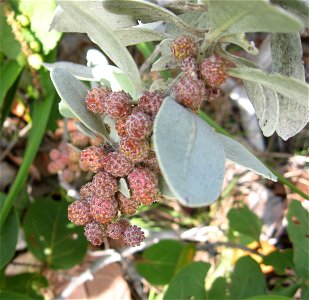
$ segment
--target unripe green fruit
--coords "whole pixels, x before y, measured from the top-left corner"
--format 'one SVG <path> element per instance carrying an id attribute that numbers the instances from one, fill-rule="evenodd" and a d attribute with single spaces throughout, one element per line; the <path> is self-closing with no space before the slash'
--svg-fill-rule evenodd
<path id="1" fill-rule="evenodd" d="M 28 63 L 33 69 L 38 70 L 41 68 L 43 61 L 43 59 L 41 55 L 37 54 L 33 54 L 28 57 Z"/>
<path id="2" fill-rule="evenodd" d="M 21 26 L 24 27 L 28 27 L 30 25 L 30 21 L 28 17 L 24 15 L 18 15 L 16 18 L 16 19 Z"/>
<path id="3" fill-rule="evenodd" d="M 34 52 L 39 53 L 41 50 L 41 46 L 39 42 L 35 41 L 31 41 L 29 44 L 30 49 Z"/>

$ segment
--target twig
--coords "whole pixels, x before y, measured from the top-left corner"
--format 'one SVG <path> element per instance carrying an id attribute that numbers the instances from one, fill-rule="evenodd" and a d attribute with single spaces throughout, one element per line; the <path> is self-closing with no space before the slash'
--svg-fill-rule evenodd
<path id="1" fill-rule="evenodd" d="M 140 75 L 142 76 L 150 67 L 153 61 L 159 53 L 160 52 L 160 48 L 159 45 L 157 45 L 154 50 L 151 54 L 141 66 L 140 69 Z"/>

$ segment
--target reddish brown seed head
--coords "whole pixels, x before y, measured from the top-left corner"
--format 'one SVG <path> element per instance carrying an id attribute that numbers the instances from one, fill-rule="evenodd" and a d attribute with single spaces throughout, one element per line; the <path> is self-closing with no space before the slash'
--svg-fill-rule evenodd
<path id="1" fill-rule="evenodd" d="M 205 97 L 207 101 L 211 102 L 213 101 L 220 96 L 221 92 L 220 88 L 216 87 L 206 87 L 206 95 Z"/>
<path id="2" fill-rule="evenodd" d="M 205 97 L 205 86 L 203 82 L 203 81 L 197 79 L 197 80 L 191 77 L 184 77 L 179 80 L 174 89 L 176 100 L 181 104 L 186 106 L 194 111 L 198 109 Z"/>
<path id="3" fill-rule="evenodd" d="M 102 159 L 106 156 L 106 152 L 102 147 L 98 146 L 90 146 L 82 151 L 80 157 L 80 161 L 82 165 L 83 166 L 84 166 L 89 170 L 93 172 L 96 172 L 103 168 L 102 161 Z"/>
<path id="4" fill-rule="evenodd" d="M 156 157 L 156 155 L 154 151 L 152 150 L 150 150 L 148 155 L 145 159 L 141 161 L 141 166 L 142 166 L 149 169 L 155 173 L 157 174 L 161 173 L 158 161 Z"/>
<path id="5" fill-rule="evenodd" d="M 181 61 L 181 68 L 185 75 L 189 77 L 191 77 L 195 79 L 198 79 L 198 68 L 196 60 L 194 57 L 189 57 Z"/>
<path id="6" fill-rule="evenodd" d="M 105 224 L 109 223 L 110 222 L 116 217 L 117 213 L 118 204 L 115 197 L 114 196 L 102 198 L 103 197 L 94 196 L 91 201 L 90 204 L 90 212 L 93 219 L 100 223 Z"/>
<path id="7" fill-rule="evenodd" d="M 120 142 L 120 150 L 121 154 L 122 154 L 129 159 L 134 163 L 136 163 L 143 160 L 147 156 L 150 149 L 150 146 L 147 140 L 136 140 L 126 137 L 127 138 L 122 138 Z"/>
<path id="8" fill-rule="evenodd" d="M 93 112 L 96 113 L 104 113 L 104 111 L 105 101 L 112 91 L 110 89 L 103 87 L 97 87 L 95 88 L 90 90 L 87 95 L 86 98 L 86 106 L 88 110 Z"/>
<path id="9" fill-rule="evenodd" d="M 116 152 L 111 152 L 113 153 L 109 153 L 104 159 L 103 162 L 104 170 L 111 175 L 115 177 L 124 177 L 128 175 L 132 170 L 134 166 L 134 164 L 127 158 L 121 154 Z"/>
<path id="10" fill-rule="evenodd" d="M 117 182 L 116 178 L 115 178 L 106 172 L 104 171 L 99 171 L 93 178 L 93 185 L 94 191 L 97 196 L 104 197 L 114 196 L 118 189 Z"/>
<path id="11" fill-rule="evenodd" d="M 86 224 L 86 226 L 84 228 L 84 234 L 89 242 L 93 245 L 95 246 L 99 246 L 103 243 L 105 238 L 107 237 L 106 228 L 101 224 L 94 221 L 93 222 Z"/>
<path id="12" fill-rule="evenodd" d="M 57 149 L 52 149 L 49 153 L 49 155 L 50 159 L 54 161 L 59 159 L 61 154 L 59 150 Z"/>
<path id="13" fill-rule="evenodd" d="M 139 207 L 140 207 L 140 203 L 134 200 L 132 197 L 130 198 L 125 197 L 122 193 L 120 193 L 120 192 L 116 194 L 116 197 L 118 201 L 119 209 L 122 214 L 131 215 L 135 214 Z"/>
<path id="14" fill-rule="evenodd" d="M 128 180 L 129 186 L 132 192 L 132 198 L 141 204 L 146 205 L 151 205 L 154 201 L 158 200 L 159 195 L 160 195 L 157 175 L 149 169 L 142 167 L 135 167 L 132 172 L 128 176 Z"/>
<path id="15" fill-rule="evenodd" d="M 204 59 L 200 66 L 200 76 L 205 82 L 208 86 L 217 87 L 218 87 L 227 80 L 228 75 L 227 70 L 225 63 L 220 57 L 213 55 L 211 57 Z"/>
<path id="16" fill-rule="evenodd" d="M 94 186 L 92 182 L 88 182 L 80 188 L 80 199 L 84 201 L 87 201 L 93 197 L 95 190 L 94 191 Z"/>
<path id="17" fill-rule="evenodd" d="M 138 107 L 140 108 L 148 114 L 153 117 L 157 114 L 163 101 L 163 95 L 161 92 L 157 91 L 152 92 L 146 91 L 143 96 L 140 97 L 138 101 Z"/>
<path id="18" fill-rule="evenodd" d="M 119 92 L 112 92 L 106 100 L 105 105 L 105 113 L 111 117 L 117 120 L 118 119 L 126 117 L 130 115 L 132 109 L 131 107 L 131 103 L 132 99 L 131 96 L 123 91 Z"/>
<path id="19" fill-rule="evenodd" d="M 72 170 L 68 169 L 64 169 L 61 174 L 61 177 L 63 181 L 67 183 L 71 183 L 75 178 L 74 172 Z"/>
<path id="20" fill-rule="evenodd" d="M 48 172 L 52 174 L 56 174 L 59 171 L 64 169 L 65 168 L 65 164 L 59 159 L 54 161 L 53 161 L 48 164 L 47 168 Z"/>
<path id="21" fill-rule="evenodd" d="M 150 116 L 147 114 L 141 111 L 137 111 L 137 112 L 132 113 L 128 118 L 126 122 L 126 132 L 128 137 L 133 139 L 140 140 L 147 138 L 151 133 L 152 129 L 152 125 L 153 123 Z"/>
<path id="22" fill-rule="evenodd" d="M 78 200 L 68 206 L 68 219 L 73 223 L 76 225 L 84 225 L 90 222 L 91 222 L 92 218 L 91 219 L 90 211 L 88 203 Z"/>
<path id="23" fill-rule="evenodd" d="M 125 137 L 126 135 L 126 122 L 127 118 L 121 118 L 116 121 L 116 128 L 117 132 L 120 137 Z"/>
<path id="24" fill-rule="evenodd" d="M 90 142 L 90 138 L 78 131 L 74 131 L 70 133 L 70 138 L 73 145 L 79 148 L 83 148 L 87 146 Z"/>
<path id="25" fill-rule="evenodd" d="M 123 238 L 123 234 L 125 230 L 130 224 L 128 220 L 126 219 L 119 219 L 119 220 L 113 223 L 108 224 L 107 227 L 107 233 L 110 238 L 114 239 L 118 239 Z"/>
<path id="26" fill-rule="evenodd" d="M 138 246 L 143 242 L 145 238 L 144 233 L 141 228 L 135 225 L 129 225 L 125 230 L 123 234 L 124 238 L 123 239 L 125 244 L 132 247 L 137 246 Z"/>
<path id="27" fill-rule="evenodd" d="M 188 57 L 193 57 L 197 55 L 198 47 L 196 41 L 192 38 L 188 36 L 182 36 L 174 40 L 171 46 L 171 50 L 175 59 L 180 60 L 186 59 Z"/>

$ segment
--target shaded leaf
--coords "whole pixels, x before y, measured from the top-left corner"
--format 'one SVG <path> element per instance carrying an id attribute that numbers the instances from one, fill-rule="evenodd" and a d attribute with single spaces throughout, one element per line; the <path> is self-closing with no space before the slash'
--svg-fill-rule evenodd
<path id="1" fill-rule="evenodd" d="M 263 258 L 263 264 L 268 265 L 270 265 L 274 267 L 275 271 L 278 275 L 284 275 L 287 268 L 292 269 L 293 267 L 293 250 L 291 249 L 284 249 L 286 250 L 278 251 L 274 251 L 269 254 Z"/>
<path id="2" fill-rule="evenodd" d="M 246 256 L 239 259 L 236 263 L 234 271 L 232 277 L 230 295 L 231 299 L 246 299 L 253 296 L 262 295 L 266 294 L 267 287 L 266 286 L 266 282 L 263 274 L 258 263 L 255 260 L 248 256 Z"/>
<path id="3" fill-rule="evenodd" d="M 257 215 L 252 212 L 246 205 L 245 207 L 235 208 L 233 208 L 229 211 L 227 216 L 229 221 L 229 225 L 230 229 L 246 235 L 250 237 L 254 240 L 259 242 L 261 232 L 262 224 L 261 220 L 259 219 Z"/>
<path id="4" fill-rule="evenodd" d="M 275 73 L 276 74 L 269 74 L 261 70 L 253 68 L 241 67 L 239 68 L 233 68 L 229 70 L 229 75 L 235 77 L 253 82 L 259 83 L 265 87 L 273 90 L 285 96 L 293 99 L 294 103 L 298 103 L 303 106 L 306 105 L 309 91 L 309 86 L 303 82 L 294 78 L 292 78 Z"/>
<path id="5" fill-rule="evenodd" d="M 159 285 L 168 284 L 175 272 L 180 254 L 184 248 L 184 244 L 177 241 L 171 240 L 163 240 L 156 244 L 150 247 L 144 251 L 142 261 L 136 263 L 136 267 L 138 272 L 152 284 Z"/>
<path id="6" fill-rule="evenodd" d="M 32 300 L 34 299 L 30 297 L 25 295 L 9 291 L 0 291 L 0 299 L 7 300 Z"/>
<path id="7" fill-rule="evenodd" d="M 216 278 L 211 287 L 207 292 L 206 300 L 222 300 L 227 299 L 226 291 L 227 287 L 227 283 L 225 278 L 223 277 L 220 277 Z"/>
<path id="8" fill-rule="evenodd" d="M 308 267 L 309 263 L 309 214 L 304 208 L 300 202 L 294 199 L 289 205 L 287 219 L 288 217 L 288 224 L 287 228 L 288 234 L 290 239 L 293 244 L 293 260 L 297 274 L 304 279 L 309 279 L 309 271 Z"/>
<path id="9" fill-rule="evenodd" d="M 1 290 L 10 291 L 15 293 L 19 293 L 32 298 L 33 299 L 45 299 L 40 293 L 40 289 L 49 286 L 46 278 L 37 273 L 23 273 L 18 275 L 10 276 L 5 276 L 1 282 Z"/>
<path id="10" fill-rule="evenodd" d="M 172 192 L 168 186 L 163 176 L 160 176 L 159 179 L 159 183 L 161 194 L 164 198 L 168 199 L 172 199 L 173 200 L 177 199 L 177 198 Z"/>
<path id="11" fill-rule="evenodd" d="M 298 79 L 305 84 L 305 73 L 302 58 L 302 50 L 301 41 L 299 33 L 278 33 L 270 35 L 271 39 L 272 63 L 272 71 L 275 72 Z M 278 125 L 276 130 L 279 136 L 280 136 L 285 140 L 295 135 L 305 127 L 309 119 L 309 115 L 308 92 L 307 95 L 307 100 L 301 103 L 295 102 L 294 97 L 286 97 L 282 95 L 278 94 L 279 106 L 280 106 L 279 113 Z"/>
<path id="12" fill-rule="evenodd" d="M 198 116 L 184 108 L 170 97 L 166 97 L 155 120 L 153 137 L 154 147 L 162 174 L 172 192 L 182 204 L 193 207 L 209 205 L 218 198 L 220 193 L 225 170 L 225 157 L 222 145 L 219 138 L 212 128 L 202 120 Z"/>
<path id="13" fill-rule="evenodd" d="M 245 34 L 243 33 L 236 33 L 238 34 L 228 35 L 226 36 L 221 38 L 220 41 L 220 42 L 227 43 L 231 43 L 237 45 L 247 52 L 248 53 L 252 55 L 257 55 L 259 51 L 257 51 L 259 50 L 255 47 L 254 42 L 249 42 L 246 38 Z"/>
<path id="14" fill-rule="evenodd" d="M 164 300 L 177 299 L 206 299 L 205 278 L 209 269 L 210 269 L 210 264 L 202 262 L 192 262 L 186 266 L 179 272 L 173 277 L 163 297 Z"/>
<path id="15" fill-rule="evenodd" d="M 235 140 L 222 134 L 218 134 L 219 137 L 223 145 L 226 158 L 233 161 L 238 164 L 247 168 L 252 171 L 269 179 L 277 182 L 277 177 L 258 159 L 241 144 Z"/>
<path id="16" fill-rule="evenodd" d="M 87 110 L 85 103 L 85 99 L 87 94 L 87 89 L 85 86 L 66 70 L 58 68 L 55 68 L 50 72 L 51 78 L 60 98 L 65 102 L 68 107 L 77 118 L 86 126 L 93 131 L 100 135 L 110 139 L 106 130 L 104 124 L 99 116 Z"/>
<path id="17" fill-rule="evenodd" d="M 109 22 L 108 18 L 104 22 L 99 19 L 88 4 L 88 2 L 78 1 L 60 1 L 59 4 L 70 16 L 73 20 L 80 20 L 80 25 L 93 42 L 94 41 L 104 52 L 121 70 L 127 74 L 138 92 L 142 90 L 142 84 L 138 69 L 135 62 L 125 46 L 121 43 L 112 30 L 105 22 Z"/>
<path id="18" fill-rule="evenodd" d="M 259 296 L 252 297 L 245 299 L 248 300 L 293 300 L 293 298 L 285 297 L 285 296 L 269 295 L 261 295 Z"/>
<path id="19" fill-rule="evenodd" d="M 49 267 L 53 269 L 65 269 L 70 268 L 82 261 L 86 253 L 88 243 L 87 242 L 83 235 L 83 228 L 74 226 L 67 218 L 67 204 L 63 202 L 56 202 L 51 199 L 39 198 L 30 207 L 25 217 L 24 226 L 25 235 L 28 247 L 32 254 L 40 260 L 48 264 Z"/>
<path id="20" fill-rule="evenodd" d="M 15 250 L 18 238 L 19 226 L 19 221 L 17 216 L 15 212 L 16 211 L 12 209 L 3 225 L 1 225 L 0 230 L 0 241 L 2 241 L 0 244 L 0 270 L 4 268 L 11 260 L 15 254 Z M 0 210 L 2 209 L 6 196 L 2 193 L 0 193 Z"/>

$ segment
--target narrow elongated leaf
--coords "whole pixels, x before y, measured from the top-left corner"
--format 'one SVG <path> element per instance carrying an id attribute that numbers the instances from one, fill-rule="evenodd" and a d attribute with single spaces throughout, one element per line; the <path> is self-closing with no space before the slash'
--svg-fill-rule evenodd
<path id="1" fill-rule="evenodd" d="M 18 77 L 23 68 L 22 66 L 18 64 L 16 60 L 10 60 L 4 64 L 0 66 L 0 74 L 2 74 L 1 79 L 0 100 L 0 110 L 2 110 L 5 96 L 8 91 Z"/>
<path id="2" fill-rule="evenodd" d="M 126 46 L 135 45 L 143 42 L 160 41 L 167 37 L 165 33 L 154 30 L 144 28 L 140 28 L 133 27 L 129 28 L 117 29 L 115 32 L 116 36 L 121 42 L 124 46 Z"/>
<path id="3" fill-rule="evenodd" d="M 302 23 L 298 18 L 275 6 L 264 0 L 254 0 L 250 1 L 234 0 L 229 1 L 223 0 L 208 0 L 208 6 L 209 14 L 212 21 L 212 30 L 209 35 L 218 37 L 222 35 L 226 35 L 235 33 L 250 32 L 298 32 L 302 27 Z"/>
<path id="4" fill-rule="evenodd" d="M 62 1 L 58 4 L 75 20 L 80 20 L 80 25 L 90 38 L 91 40 L 95 42 L 116 65 L 124 72 L 128 75 L 136 89 L 138 91 L 142 90 L 141 80 L 137 66 L 132 57 L 126 48 L 116 36 L 109 26 L 105 22 L 109 22 L 108 18 L 104 22 L 97 17 L 91 9 L 93 7 L 88 5 L 88 2 L 78 1 Z"/>
<path id="5" fill-rule="evenodd" d="M 274 34 L 271 34 L 272 67 L 273 72 L 277 72 L 281 74 L 295 78 L 305 83 L 305 74 L 302 59 L 302 47 L 299 33 L 278 33 Z M 279 136 L 280 136 L 285 140 L 295 135 L 305 127 L 309 119 L 309 111 L 308 92 L 307 95 L 307 101 L 300 103 L 296 103 L 293 97 L 286 97 L 279 94 L 278 97 L 280 107 L 278 125 L 276 130 Z"/>
<path id="6" fill-rule="evenodd" d="M 137 0 L 107 0 L 103 2 L 104 8 L 111 12 L 115 14 L 122 14 L 129 15 L 140 21 L 144 23 L 160 21 L 164 21 L 167 23 L 172 23 L 176 25 L 184 31 L 195 32 L 195 30 L 189 26 L 183 21 L 175 15 L 175 14 L 164 8 L 149 2 Z"/>
<path id="7" fill-rule="evenodd" d="M 0 244 L 0 254 L 1 252 L 0 261 L 0 270 L 4 268 L 10 261 L 13 257 L 15 253 L 15 250 L 17 242 L 19 229 L 19 221 L 16 214 L 14 210 L 11 210 L 11 211 L 3 225 L 1 226 L 0 231 L 0 240 L 2 241 Z M 1 193 L 0 194 L 0 210 L 1 210 L 5 200 L 5 195 Z"/>
<path id="8" fill-rule="evenodd" d="M 95 79 L 92 73 L 92 68 L 79 64 L 68 62 L 61 61 L 51 64 L 47 63 L 43 63 L 43 66 L 49 70 L 50 71 L 54 68 L 59 68 L 64 69 L 70 73 L 75 77 L 80 80 L 91 81 L 95 81 Z"/>
<path id="9" fill-rule="evenodd" d="M 261 70 L 253 68 L 242 67 L 238 68 L 233 68 L 229 70 L 229 75 L 235 77 L 253 82 L 259 83 L 264 86 L 277 92 L 287 97 L 292 99 L 294 103 L 297 103 L 303 106 L 306 106 L 308 102 L 309 86 L 300 80 L 281 75 L 276 73 L 272 74 L 267 73 Z"/>
<path id="10" fill-rule="evenodd" d="M 309 263 L 309 213 L 307 212 L 299 201 L 294 200 L 289 204 L 288 215 L 288 225 L 287 229 L 288 233 L 290 239 L 293 244 L 293 260 L 297 274 L 303 279 L 308 280 L 309 278 L 309 271 L 308 267 Z"/>
<path id="11" fill-rule="evenodd" d="M 130 27 L 136 25 L 136 21 L 133 20 L 130 16 L 118 15 L 110 13 L 104 9 L 103 4 L 102 6 L 102 1 L 83 1 L 85 2 L 80 4 L 88 8 L 101 22 L 106 23 L 108 19 L 108 26 L 112 29 L 116 29 Z M 50 25 L 50 30 L 54 29 L 61 32 L 80 32 L 84 33 L 85 30 L 80 22 L 76 22 L 72 17 L 69 12 L 65 11 L 62 7 L 58 5 L 54 11 L 54 15 L 52 21 Z M 60 5 L 62 1 L 58 1 Z"/>
<path id="12" fill-rule="evenodd" d="M 245 207 L 237 208 L 232 208 L 229 212 L 227 216 L 229 220 L 229 226 L 231 230 L 236 231 L 250 237 L 255 241 L 259 241 L 260 235 L 261 233 L 262 223 L 258 216 L 251 211 L 246 205 Z"/>
<path id="13" fill-rule="evenodd" d="M 39 198 L 30 207 L 26 215 L 24 223 L 24 229 L 28 247 L 35 257 L 42 261 L 47 263 L 50 268 L 57 269 L 64 269 L 72 267 L 83 259 L 86 253 L 88 243 L 84 237 L 82 227 L 76 227 L 67 219 L 67 204 L 63 202 L 56 202 L 48 198 Z"/>
<path id="14" fill-rule="evenodd" d="M 210 264 L 202 262 L 192 262 L 186 266 L 179 272 L 174 276 L 169 285 L 164 295 L 163 300 L 169 300 L 173 299 L 177 300 L 182 299 L 206 299 L 205 278 L 209 269 L 210 269 Z"/>
<path id="15" fill-rule="evenodd" d="M 18 195 L 26 180 L 28 175 L 28 171 L 35 157 L 38 150 L 46 128 L 49 119 L 48 117 L 50 114 L 53 104 L 55 100 L 55 93 L 50 82 L 48 74 L 45 70 L 40 70 L 40 74 L 41 82 L 47 95 L 47 97 L 41 101 L 35 101 L 33 108 L 32 124 L 32 128 L 29 136 L 25 152 L 23 158 L 23 162 L 19 170 L 12 186 L 7 196 L 4 204 L 1 210 L 0 215 L 0 225 L 2 225 L 9 213 L 13 204 L 13 202 Z"/>
<path id="16" fill-rule="evenodd" d="M 172 97 L 166 97 L 155 120 L 153 138 L 155 151 L 163 176 L 172 192 L 182 204 L 193 207 L 196 207 L 208 205 L 217 199 L 220 193 L 225 170 L 225 157 L 222 145 L 220 139 L 210 127 L 196 115 L 181 106 Z"/>
<path id="17" fill-rule="evenodd" d="M 109 139 L 109 136 L 105 128 L 104 124 L 99 116 L 87 110 L 85 103 L 85 99 L 87 94 L 87 89 L 85 86 L 66 70 L 57 68 L 51 70 L 51 78 L 60 98 L 66 103 L 69 108 L 73 113 L 83 124 L 96 133 Z"/>
<path id="18" fill-rule="evenodd" d="M 255 260 L 248 256 L 246 256 L 239 259 L 236 264 L 232 277 L 231 287 L 230 294 L 230 298 L 234 300 L 239 299 L 244 299 L 255 296 L 260 295 L 266 295 L 266 282 L 263 274 L 258 263 Z"/>
<path id="19" fill-rule="evenodd" d="M 233 139 L 219 133 L 218 135 L 223 145 L 226 158 L 231 160 L 247 168 L 252 171 L 269 179 L 277 182 L 277 177 L 258 159 L 251 153 L 242 145 Z"/>

